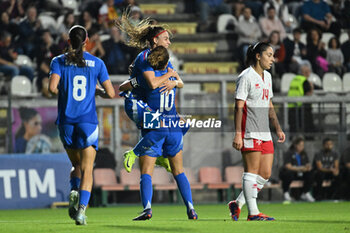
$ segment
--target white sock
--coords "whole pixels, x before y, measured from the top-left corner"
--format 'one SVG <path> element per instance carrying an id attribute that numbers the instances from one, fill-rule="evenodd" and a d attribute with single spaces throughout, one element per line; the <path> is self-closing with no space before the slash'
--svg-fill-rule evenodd
<path id="1" fill-rule="evenodd" d="M 245 199 L 247 204 L 249 215 L 256 215 L 260 213 L 257 206 L 257 200 L 256 202 L 257 196 L 257 177 L 258 175 L 251 173 L 247 173 L 246 171 L 243 175 L 243 190 Z"/>
<path id="2" fill-rule="evenodd" d="M 261 190 L 268 181 L 268 179 L 265 179 L 259 175 L 257 175 L 257 180 L 256 178 L 257 182 L 257 191 L 260 192 Z"/>
<path id="3" fill-rule="evenodd" d="M 236 201 L 240 209 L 243 207 L 246 202 L 245 200 L 244 193 L 242 190 L 241 192 L 237 198 Z"/>
<path id="4" fill-rule="evenodd" d="M 261 191 L 264 186 L 264 185 L 269 181 L 263 178 L 259 175 L 257 175 L 257 189 L 258 193 Z M 237 198 L 236 201 L 240 209 L 243 207 L 246 202 L 243 191 L 242 191 Z"/>

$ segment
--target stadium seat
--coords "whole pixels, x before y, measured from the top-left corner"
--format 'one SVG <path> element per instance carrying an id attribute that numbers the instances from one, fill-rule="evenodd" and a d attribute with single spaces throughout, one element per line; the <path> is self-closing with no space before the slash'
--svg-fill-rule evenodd
<path id="1" fill-rule="evenodd" d="M 204 184 L 205 184 L 205 188 L 210 189 L 217 190 L 218 192 L 218 201 L 221 202 L 223 201 L 223 190 L 229 191 L 228 190 L 231 186 L 227 183 L 222 181 L 221 171 L 219 168 L 215 167 L 201 167 L 199 171 L 199 181 Z"/>
<path id="2" fill-rule="evenodd" d="M 215 53 L 217 45 L 217 43 L 213 42 L 184 42 L 186 43 L 179 42 L 175 42 L 171 44 L 171 51 L 172 51 L 177 54 L 211 54 Z"/>
<path id="3" fill-rule="evenodd" d="M 299 25 L 299 23 L 295 16 L 293 14 L 289 14 L 288 17 L 288 23 L 290 23 L 290 27 L 294 29 L 298 27 Z"/>
<path id="4" fill-rule="evenodd" d="M 325 49 L 328 49 L 328 44 L 329 40 L 333 37 L 334 37 L 336 36 L 332 33 L 328 32 L 323 32 L 322 35 L 321 41 L 325 43 Z"/>
<path id="5" fill-rule="evenodd" d="M 174 180 L 170 174 L 164 168 L 156 167 L 154 170 L 152 178 L 152 182 L 154 190 L 157 191 L 167 191 L 168 193 L 168 197 L 170 202 L 174 202 L 174 192 L 177 188 L 177 186 L 174 182 Z"/>
<path id="6" fill-rule="evenodd" d="M 241 166 L 230 166 L 225 168 L 225 178 L 226 182 L 235 186 L 235 188 L 241 188 L 242 186 L 242 177 L 244 170 L 245 169 Z"/>
<path id="7" fill-rule="evenodd" d="M 204 184 L 199 183 L 198 180 L 195 175 L 192 169 L 190 168 L 184 168 L 184 171 L 191 186 L 191 189 L 202 189 L 204 188 Z"/>
<path id="8" fill-rule="evenodd" d="M 286 33 L 287 38 L 292 41 L 293 41 L 294 37 L 293 39 L 293 34 L 291 33 Z"/>
<path id="9" fill-rule="evenodd" d="M 195 22 L 165 22 L 161 24 L 163 24 L 168 26 L 173 34 L 189 34 L 193 35 L 196 34 L 197 23 Z"/>
<path id="10" fill-rule="evenodd" d="M 239 65 L 237 62 L 185 62 L 183 65 L 183 69 L 184 73 L 189 74 L 229 74 L 236 73 Z"/>
<path id="11" fill-rule="evenodd" d="M 113 169 L 107 168 L 98 168 L 94 170 L 94 186 L 114 185 L 118 184 L 117 183 L 117 181 L 115 173 Z"/>
<path id="12" fill-rule="evenodd" d="M 341 33 L 340 37 L 339 41 L 340 39 L 340 44 L 342 44 L 348 40 L 349 38 L 348 37 L 348 33 L 344 32 L 342 33 Z"/>
<path id="13" fill-rule="evenodd" d="M 57 20 L 57 25 L 59 25 L 63 24 L 64 19 L 65 15 L 61 15 L 57 18 L 56 22 Z"/>
<path id="14" fill-rule="evenodd" d="M 140 184 L 139 186 L 140 180 L 140 170 L 135 168 L 133 168 L 129 174 L 125 169 L 122 169 L 120 172 L 120 183 L 125 186 L 125 190 L 139 190 L 140 188 Z"/>
<path id="15" fill-rule="evenodd" d="M 174 14 L 176 10 L 177 4 L 166 4 L 162 3 L 156 4 L 158 3 L 152 4 L 146 3 L 148 4 L 140 4 L 141 12 L 144 14 L 163 14 L 170 15 Z"/>
<path id="16" fill-rule="evenodd" d="M 342 81 L 338 74 L 329 72 L 330 73 L 325 73 L 323 77 L 323 87 L 324 91 L 331 92 L 341 92 L 342 90 Z"/>
<path id="17" fill-rule="evenodd" d="M 19 66 L 28 66 L 34 68 L 33 65 L 33 61 L 32 63 L 31 57 L 30 59 L 27 55 L 21 54 L 20 53 L 17 57 L 16 61 L 15 59 L 15 64 Z"/>
<path id="18" fill-rule="evenodd" d="M 111 38 L 112 37 L 108 34 L 103 34 L 98 37 L 100 37 L 100 41 L 102 42 L 107 40 Z"/>
<path id="19" fill-rule="evenodd" d="M 222 14 L 218 17 L 217 24 L 217 32 L 220 33 L 225 33 L 229 32 L 226 28 L 229 23 L 231 23 L 235 25 L 237 24 L 237 21 L 235 17 L 231 14 Z"/>
<path id="20" fill-rule="evenodd" d="M 78 4 L 76 0 L 62 0 L 62 3 L 65 8 L 68 8 L 72 10 L 76 10 L 78 8 Z"/>
<path id="21" fill-rule="evenodd" d="M 302 33 L 301 35 L 300 42 L 301 42 L 306 45 L 307 43 L 307 34 L 306 33 Z"/>
<path id="22" fill-rule="evenodd" d="M 349 92 L 350 90 L 350 72 L 346 73 L 343 75 L 343 91 L 345 92 Z"/>
<path id="23" fill-rule="evenodd" d="M 315 73 L 311 73 L 308 79 L 308 80 L 314 84 L 315 85 L 320 86 L 318 87 L 322 88 L 322 81 L 320 77 Z"/>
<path id="24" fill-rule="evenodd" d="M 225 181 L 231 185 L 231 189 L 229 189 L 230 191 L 233 190 L 235 195 L 233 196 L 236 197 L 238 196 L 240 191 L 242 188 L 242 177 L 244 170 L 245 169 L 241 166 L 230 166 L 225 168 Z M 232 193 L 228 193 L 228 199 L 232 199 L 233 198 L 231 194 Z"/>
<path id="25" fill-rule="evenodd" d="M 175 184 L 167 171 L 163 168 L 156 167 L 154 170 L 152 178 L 152 182 L 156 190 L 174 190 L 177 188 Z"/>
<path id="26" fill-rule="evenodd" d="M 11 89 L 12 95 L 19 96 L 27 96 L 31 94 L 32 86 L 31 81 L 25 76 L 18 75 L 18 76 L 13 77 L 11 81 Z"/>
<path id="27" fill-rule="evenodd" d="M 296 75 L 297 74 L 291 73 L 285 73 L 282 75 L 281 82 L 281 87 L 280 89 L 282 93 L 287 93 L 289 91 L 289 87 L 291 82 Z"/>
<path id="28" fill-rule="evenodd" d="M 116 175 L 114 170 L 110 168 L 96 168 L 98 169 L 94 169 L 93 176 L 93 183 L 94 187 L 93 191 L 94 195 L 94 203 L 97 205 L 103 204 L 101 205 L 106 206 L 108 205 L 108 193 L 111 191 L 123 191 L 125 186 L 117 183 Z"/>
<path id="29" fill-rule="evenodd" d="M 40 21 L 42 26 L 44 29 L 48 29 L 51 33 L 54 33 L 56 31 L 57 27 L 57 25 L 58 25 L 56 21 L 52 16 L 45 14 L 40 14 L 38 18 L 39 18 Z"/>

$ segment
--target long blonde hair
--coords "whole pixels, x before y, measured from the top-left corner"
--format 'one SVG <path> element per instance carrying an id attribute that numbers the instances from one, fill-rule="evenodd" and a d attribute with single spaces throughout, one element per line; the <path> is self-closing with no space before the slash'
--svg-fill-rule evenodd
<path id="1" fill-rule="evenodd" d="M 116 25 L 119 29 L 127 34 L 129 38 L 126 43 L 128 46 L 135 47 L 141 49 L 148 47 L 153 47 L 154 43 L 153 38 L 158 36 L 159 33 L 166 31 L 171 35 L 171 31 L 167 30 L 165 25 L 151 25 L 152 20 L 149 17 L 141 21 L 136 25 L 132 24 L 129 19 L 129 13 L 125 12 L 121 16 L 120 20 L 116 21 Z"/>

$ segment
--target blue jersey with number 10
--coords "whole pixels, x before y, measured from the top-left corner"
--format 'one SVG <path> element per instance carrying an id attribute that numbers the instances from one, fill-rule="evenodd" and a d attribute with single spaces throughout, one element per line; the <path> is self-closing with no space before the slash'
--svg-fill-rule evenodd
<path id="1" fill-rule="evenodd" d="M 161 87 L 159 87 L 153 90 L 149 87 L 144 77 L 139 77 L 138 82 L 145 92 L 144 94 L 145 96 L 145 101 L 153 111 L 157 111 L 157 110 L 164 116 L 168 118 L 172 118 L 176 116 L 177 114 L 175 104 L 176 88 L 173 88 L 169 93 L 161 92 L 160 93 Z M 167 69 L 169 66 L 164 70 L 156 70 L 155 72 L 155 76 L 156 78 L 161 76 L 167 73 Z M 169 80 L 176 80 L 176 78 L 170 76 Z"/>
<path id="2" fill-rule="evenodd" d="M 58 102 L 58 116 L 55 124 L 91 123 L 98 124 L 95 101 L 95 94 L 97 79 L 101 84 L 105 81 L 109 79 L 108 73 L 105 65 L 102 60 L 84 51 L 83 55 L 86 62 L 86 67 L 79 67 L 75 65 L 67 64 L 66 63 L 65 53 L 54 58 L 51 62 L 51 67 L 50 74 L 56 74 L 60 76 L 60 79 L 58 87 L 59 91 Z"/>

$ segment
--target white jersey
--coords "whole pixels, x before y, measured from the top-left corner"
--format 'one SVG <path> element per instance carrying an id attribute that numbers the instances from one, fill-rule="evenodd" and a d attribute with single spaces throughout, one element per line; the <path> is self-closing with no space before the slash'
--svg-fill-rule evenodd
<path id="1" fill-rule="evenodd" d="M 269 107 L 270 101 L 273 96 L 272 87 L 272 83 L 271 74 L 264 70 L 263 73 L 263 78 L 252 68 L 254 67 L 249 67 L 243 71 L 238 77 L 236 84 L 236 99 L 243 100 L 245 101 L 243 112 L 242 123 L 242 137 L 246 139 L 250 138 L 257 139 L 264 141 L 268 141 L 272 139 L 269 127 Z"/>

